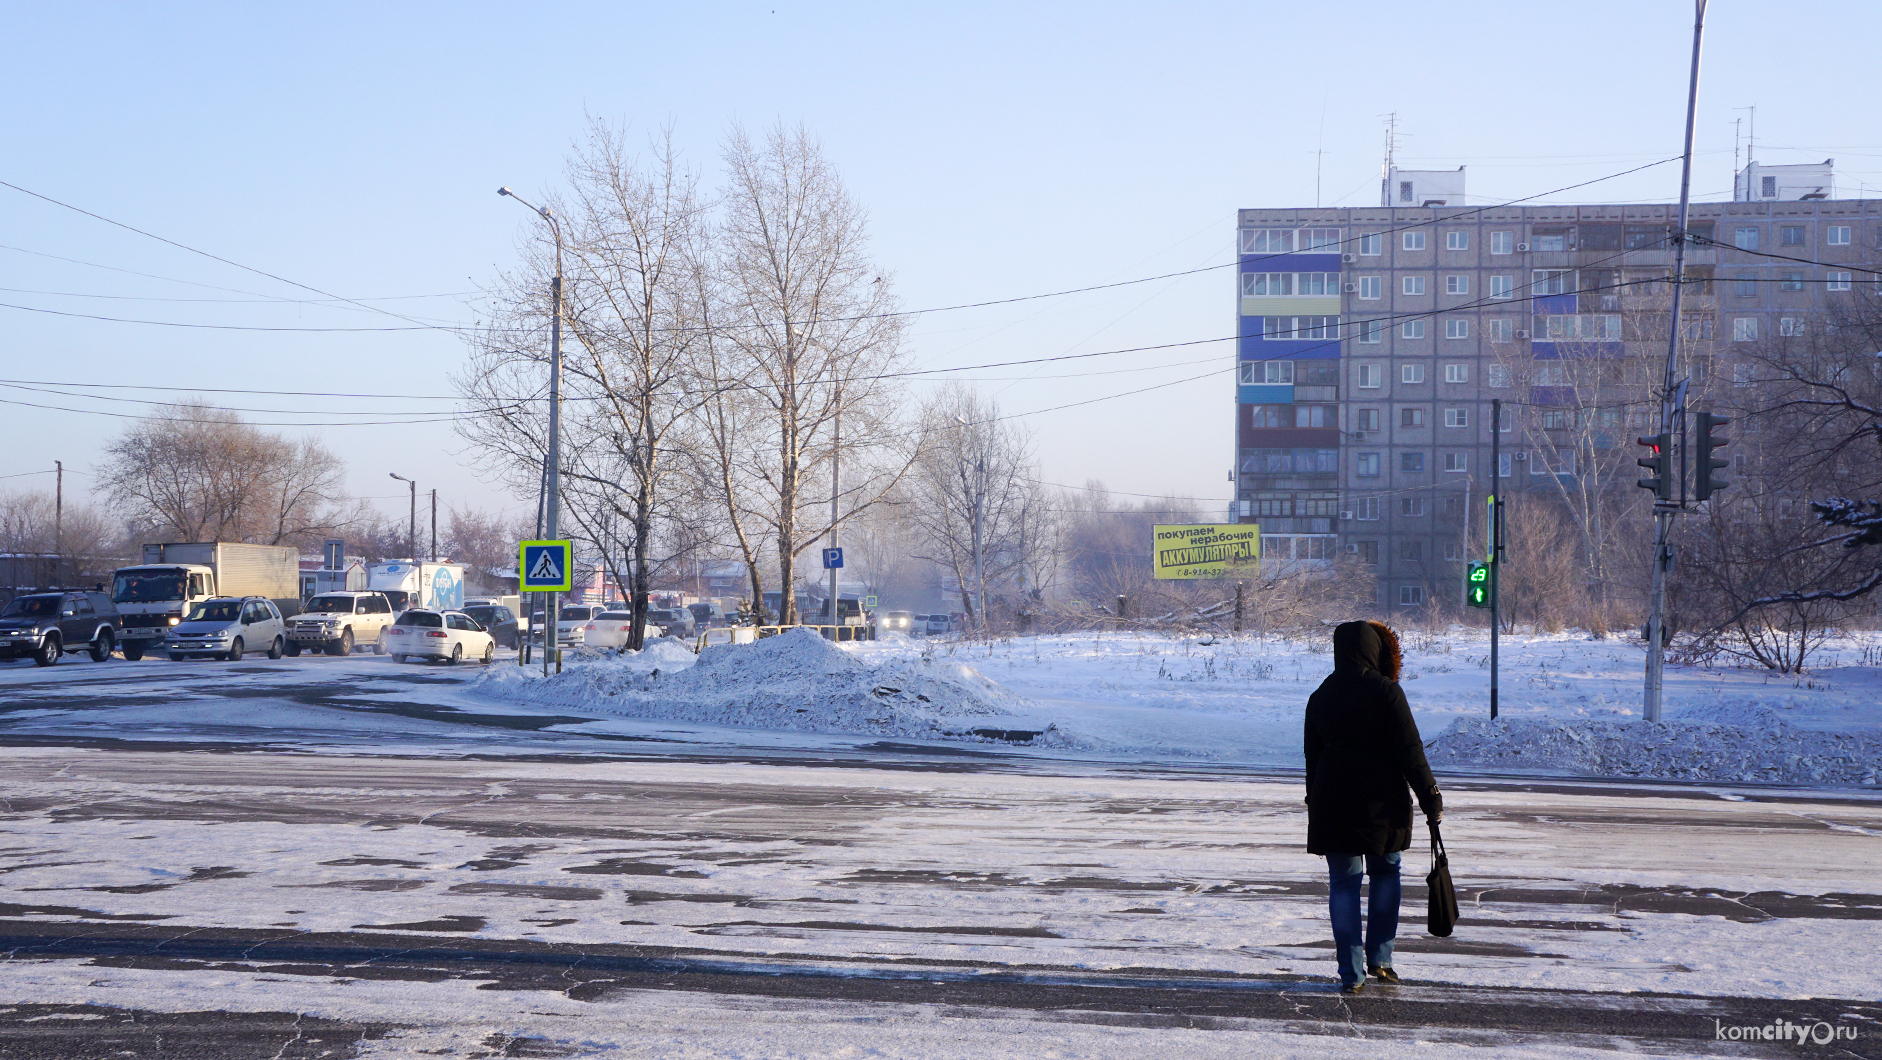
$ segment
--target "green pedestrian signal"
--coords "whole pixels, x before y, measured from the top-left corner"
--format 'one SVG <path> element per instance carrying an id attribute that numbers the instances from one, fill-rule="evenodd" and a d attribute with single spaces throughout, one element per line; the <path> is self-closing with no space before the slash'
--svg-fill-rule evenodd
<path id="1" fill-rule="evenodd" d="M 1466 583 L 1466 602 L 1470 607 L 1485 608 L 1490 607 L 1490 569 L 1488 563 L 1473 561 L 1468 564 Z"/>

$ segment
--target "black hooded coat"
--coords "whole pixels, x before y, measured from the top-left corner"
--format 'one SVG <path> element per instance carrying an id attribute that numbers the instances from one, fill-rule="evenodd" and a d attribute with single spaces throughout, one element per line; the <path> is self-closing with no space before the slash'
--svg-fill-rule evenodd
<path id="1" fill-rule="evenodd" d="M 1305 714 L 1304 743 L 1309 820 L 1308 851 L 1315 854 L 1381 855 L 1410 847 L 1412 824 L 1410 793 L 1414 792 L 1426 816 L 1441 812 L 1442 801 L 1405 696 L 1398 683 L 1399 657 L 1396 635 L 1381 623 L 1357 621 L 1340 624 L 1333 633 L 1335 670 L 1310 697 Z"/>

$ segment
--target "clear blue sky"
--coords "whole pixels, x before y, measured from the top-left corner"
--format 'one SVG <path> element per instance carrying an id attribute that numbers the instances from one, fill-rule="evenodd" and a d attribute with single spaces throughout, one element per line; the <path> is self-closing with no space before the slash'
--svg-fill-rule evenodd
<path id="1" fill-rule="evenodd" d="M 911 309 L 1066 289 L 1230 262 L 1236 208 L 1314 204 L 1317 148 L 1324 150 L 1319 196 L 1328 206 L 1376 203 L 1384 113 L 1398 113 L 1403 164 L 1469 168 L 1473 202 L 1528 196 L 1677 153 L 1683 116 L 1690 4 L 1593 2 L 1569 8 L 1486 3 L 815 5 L 761 4 L 13 5 L 8 12 L 0 179 L 313 287 L 445 324 L 477 320 L 477 291 L 512 261 L 529 217 L 494 188 L 549 189 L 590 114 L 647 133 L 670 121 L 690 158 L 712 177 L 728 123 L 803 122 L 818 134 L 873 220 L 874 252 Z M 450 332 L 310 333 L 190 329 L 99 321 L 0 308 L 0 375 L 9 380 L 375 394 L 381 399 L 225 396 L 255 421 L 304 423 L 444 412 L 465 348 Z M 1716 1 L 1709 16 L 1694 193 L 1701 199 L 1729 199 L 1735 108 L 1755 105 L 1762 162 L 1836 160 L 1842 194 L 1882 185 L 1882 143 L 1866 71 L 1879 8 L 1861 1 L 1772 7 Z M 1028 417 L 1048 481 L 1226 499 L 1232 440 L 1231 348 L 1227 341 L 1040 369 L 967 371 L 1010 412 L 1028 412 L 1215 373 L 1143 394 Z M 380 327 L 401 322 L 350 308 L 241 299 L 315 296 L 0 188 L 0 302 L 49 310 L 182 323 L 291 327 Z M 1234 331 L 1232 271 L 1225 267 L 1185 278 L 917 319 L 911 353 L 924 368 L 1222 338 Z M 308 427 L 347 459 L 355 492 L 402 512 L 397 470 L 458 508 L 523 508 L 480 480 L 477 459 L 441 424 Z M 0 489 L 50 487 L 51 460 L 64 459 L 78 494 L 121 419 L 0 404 L 7 422 Z M 1676 164 L 1575 192 L 1566 201 L 1670 200 L 1678 193 Z M 1 388 L 0 399 L 124 413 L 144 405 Z M 47 254 L 167 278 L 153 279 L 42 256 Z"/>

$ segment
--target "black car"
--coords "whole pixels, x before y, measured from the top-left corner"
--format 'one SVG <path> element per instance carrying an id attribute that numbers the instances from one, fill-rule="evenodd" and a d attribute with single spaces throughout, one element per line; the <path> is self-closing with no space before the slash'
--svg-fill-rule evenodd
<path id="1" fill-rule="evenodd" d="M 84 650 L 98 663 L 109 659 L 115 647 L 120 619 L 108 593 L 85 591 L 62 591 L 29 594 L 17 597 L 0 610 L 0 659 L 30 657 L 40 666 L 54 666 L 65 653 Z"/>
<path id="2" fill-rule="evenodd" d="M 519 623 L 516 615 L 507 607 L 499 605 L 470 605 L 461 609 L 463 613 L 469 616 L 485 628 L 493 637 L 498 645 L 516 649 L 519 645 Z"/>

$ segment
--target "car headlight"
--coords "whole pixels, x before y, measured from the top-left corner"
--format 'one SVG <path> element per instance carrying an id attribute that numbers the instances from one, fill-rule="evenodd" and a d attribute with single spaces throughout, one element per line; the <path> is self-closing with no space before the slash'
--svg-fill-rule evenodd
<path id="1" fill-rule="evenodd" d="M 180 617 L 174 616 L 169 616 L 166 623 L 170 626 L 175 626 L 181 623 Z"/>

